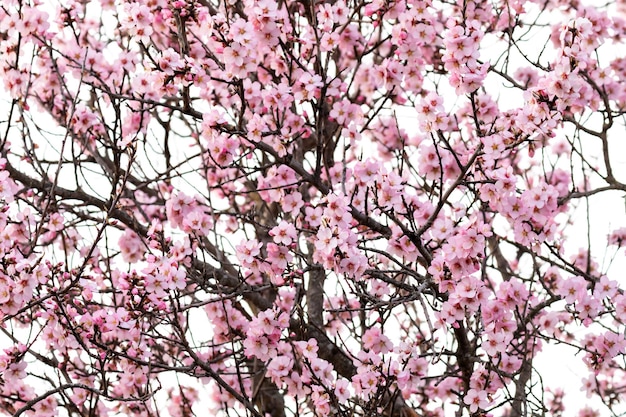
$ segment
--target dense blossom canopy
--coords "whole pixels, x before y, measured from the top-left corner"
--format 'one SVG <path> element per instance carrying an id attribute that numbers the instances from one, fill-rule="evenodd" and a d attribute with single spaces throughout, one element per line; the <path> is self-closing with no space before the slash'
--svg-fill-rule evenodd
<path id="1" fill-rule="evenodd" d="M 626 215 L 605 221 L 603 213 L 626 195 L 624 147 L 626 96 L 626 5 L 624 1 L 506 0 L 2 0 L 0 10 L 0 232 L 0 414 L 16 416 L 343 416 L 597 416 L 626 412 L 626 300 L 623 271 L 611 266 L 624 255 Z M 578 384 L 590 403 L 564 401 L 564 390 L 544 382 L 541 352 L 556 345 L 561 359 L 582 366 Z"/>

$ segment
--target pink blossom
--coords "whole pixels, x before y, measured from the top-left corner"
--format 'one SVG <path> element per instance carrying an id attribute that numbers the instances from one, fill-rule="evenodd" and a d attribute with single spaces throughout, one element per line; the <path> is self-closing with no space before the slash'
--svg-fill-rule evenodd
<path id="1" fill-rule="evenodd" d="M 143 256 L 145 252 L 145 245 L 136 233 L 129 229 L 128 228 L 120 238 L 118 242 L 121 252 L 124 261 L 133 263 L 139 261 Z"/>
<path id="2" fill-rule="evenodd" d="M 293 362 L 291 358 L 283 355 L 275 357 L 271 360 L 267 367 L 268 376 L 277 384 L 286 376 L 290 374 L 293 366 Z"/>
<path id="3" fill-rule="evenodd" d="M 335 394 L 340 402 L 344 403 L 350 398 L 351 394 L 349 389 L 350 385 L 349 381 L 343 378 L 336 380 L 335 387 Z"/>
<path id="4" fill-rule="evenodd" d="M 366 349 L 370 349 L 376 353 L 388 353 L 393 349 L 393 345 L 390 339 L 382 333 L 380 327 L 372 327 L 365 332 L 362 339 L 364 348 Z"/>
<path id="5" fill-rule="evenodd" d="M 587 282 L 581 277 L 573 277 L 566 280 L 561 281 L 558 290 L 558 294 L 564 297 L 568 303 L 573 303 L 577 301 L 581 301 L 587 292 Z"/>
<path id="6" fill-rule="evenodd" d="M 469 405 L 469 409 L 471 413 L 476 413 L 479 409 L 483 410 L 490 406 L 490 402 L 487 398 L 487 393 L 482 390 L 470 389 L 466 394 L 464 398 L 465 404 Z"/>
<path id="7" fill-rule="evenodd" d="M 237 251 L 237 255 L 240 260 L 246 265 L 253 263 L 256 257 L 260 254 L 260 250 L 263 245 L 255 239 L 251 239 L 243 242 L 236 247 Z"/>

